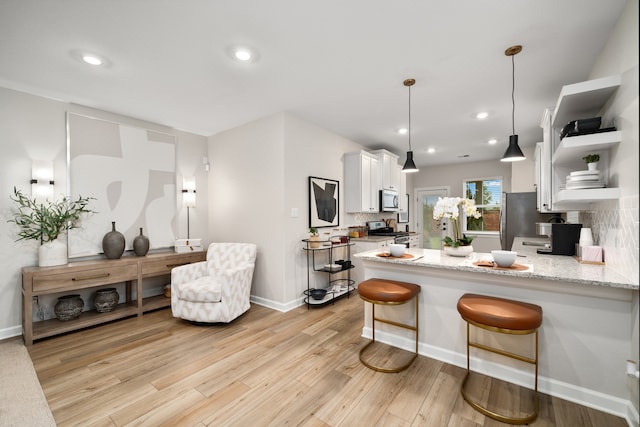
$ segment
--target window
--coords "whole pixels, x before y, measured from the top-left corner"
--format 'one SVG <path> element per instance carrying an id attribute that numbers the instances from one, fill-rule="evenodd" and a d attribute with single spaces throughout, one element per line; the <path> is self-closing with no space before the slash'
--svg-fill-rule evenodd
<path id="1" fill-rule="evenodd" d="M 491 232 L 498 233 L 500 229 L 500 218 L 502 194 L 502 177 L 492 177 L 494 178 L 474 179 L 465 180 L 463 190 L 466 198 L 473 199 L 478 209 L 482 215 L 479 219 L 471 218 L 467 218 L 465 222 L 465 231 L 472 232 Z"/>

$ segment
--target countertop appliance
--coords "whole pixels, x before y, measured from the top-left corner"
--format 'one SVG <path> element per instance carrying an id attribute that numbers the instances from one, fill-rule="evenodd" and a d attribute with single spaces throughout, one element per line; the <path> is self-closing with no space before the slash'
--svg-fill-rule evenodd
<path id="1" fill-rule="evenodd" d="M 408 247 L 410 238 L 408 232 L 403 232 L 395 231 L 393 227 L 389 227 L 384 221 L 367 221 L 368 234 L 372 236 L 388 236 L 394 238 L 394 243 L 400 244 L 404 244 Z"/>
<path id="2" fill-rule="evenodd" d="M 380 212 L 395 212 L 399 211 L 398 202 L 398 193 L 394 190 L 390 190 L 384 189 L 380 191 Z"/>
<path id="3" fill-rule="evenodd" d="M 537 234 L 536 227 L 536 223 L 543 222 L 547 222 L 557 214 L 546 214 L 538 212 L 536 206 L 536 192 L 522 192 L 520 193 L 502 193 L 502 201 L 500 223 L 500 242 L 502 250 L 511 250 L 513 243 L 514 237 L 541 237 Z"/>
<path id="4" fill-rule="evenodd" d="M 575 247 L 579 240 L 582 224 L 562 223 L 551 223 L 550 243 L 551 241 L 550 248 L 538 249 L 537 253 L 541 254 L 562 255 L 572 256 L 576 254 Z"/>

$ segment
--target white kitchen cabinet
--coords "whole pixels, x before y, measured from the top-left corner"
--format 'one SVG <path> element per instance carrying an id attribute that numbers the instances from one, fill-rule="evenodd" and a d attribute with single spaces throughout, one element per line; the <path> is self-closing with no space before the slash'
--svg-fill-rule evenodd
<path id="1" fill-rule="evenodd" d="M 419 234 L 411 234 L 409 237 L 409 247 L 412 248 L 419 248 L 421 245 L 421 238 Z"/>
<path id="2" fill-rule="evenodd" d="M 581 158 L 588 154 L 600 154 L 599 168 L 603 179 L 606 185 L 611 172 L 608 167 L 610 149 L 621 142 L 622 134 L 618 131 L 604 132 L 570 137 L 560 138 L 560 133 L 565 125 L 572 120 L 584 119 L 603 115 L 605 106 L 620 85 L 621 79 L 619 75 L 607 77 L 569 85 L 563 87 L 552 115 L 547 110 L 543 119 L 543 142 L 539 152 L 536 148 L 536 154 L 540 156 L 537 184 L 538 194 L 538 209 L 542 212 L 553 212 L 585 209 L 592 201 L 616 199 L 620 196 L 620 190 L 616 188 L 575 189 L 565 190 L 566 176 L 575 171 L 583 170 L 587 167 Z M 611 126 L 603 123 L 602 128 Z"/>
<path id="3" fill-rule="evenodd" d="M 537 199 L 537 207 L 538 211 L 543 213 L 552 211 L 551 158 L 553 134 L 551 124 L 553 109 L 545 109 L 541 125 L 543 132 L 543 142 L 536 144 L 535 157 L 535 168 Z"/>
<path id="4" fill-rule="evenodd" d="M 355 254 L 372 250 L 389 251 L 388 245 L 395 243 L 392 237 L 391 239 L 387 239 L 375 241 L 357 240 L 352 240 L 355 245 L 353 252 Z M 364 271 L 361 259 L 352 256 L 352 265 L 354 265 L 354 269 L 352 273 L 352 277 L 355 281 L 356 286 L 364 280 Z"/>
<path id="5" fill-rule="evenodd" d="M 376 155 L 363 151 L 345 153 L 344 158 L 345 203 L 345 210 L 350 213 L 359 212 L 369 212 L 367 213 L 379 212 L 379 191 L 381 187 L 379 172 L 379 160 Z"/>
<path id="6" fill-rule="evenodd" d="M 388 189 L 400 191 L 400 176 L 399 171 L 396 166 L 398 165 L 398 156 L 386 150 L 382 149 L 373 151 L 372 154 L 376 154 L 379 159 L 379 166 L 381 181 L 381 189 Z"/>

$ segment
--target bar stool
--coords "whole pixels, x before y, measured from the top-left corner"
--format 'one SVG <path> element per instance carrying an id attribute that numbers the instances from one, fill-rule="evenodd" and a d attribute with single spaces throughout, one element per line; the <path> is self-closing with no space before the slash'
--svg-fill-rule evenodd
<path id="1" fill-rule="evenodd" d="M 368 343 L 360 350 L 359 355 L 360 361 L 369 368 L 380 372 L 391 373 L 399 372 L 409 367 L 418 354 L 418 307 L 419 303 L 418 296 L 422 287 L 416 284 L 386 279 L 372 278 L 358 284 L 358 293 L 363 300 L 372 304 L 372 340 Z M 367 361 L 363 356 L 364 351 L 375 342 L 375 321 L 414 331 L 415 335 L 415 351 L 411 359 L 406 363 L 400 366 L 388 368 L 377 366 Z M 415 300 L 415 325 L 410 325 L 376 317 L 375 310 L 375 305 L 401 305 L 407 303 L 413 299 Z"/>
<path id="2" fill-rule="evenodd" d="M 539 406 L 538 395 L 538 329 L 542 322 L 542 308 L 536 305 L 507 299 L 473 294 L 465 294 L 458 300 L 457 307 L 458 311 L 467 324 L 467 372 L 461 387 L 462 396 L 473 408 L 485 415 L 502 422 L 513 424 L 526 424 L 533 421 L 537 418 Z M 535 365 L 535 381 L 533 402 L 534 408 L 531 414 L 520 418 L 498 414 L 482 406 L 469 396 L 465 388 L 470 373 L 469 358 L 469 347 L 473 347 Z M 499 333 L 517 335 L 524 335 L 535 334 L 535 357 L 531 358 L 476 342 L 471 342 L 469 338 L 469 325 L 473 325 L 479 328 Z"/>

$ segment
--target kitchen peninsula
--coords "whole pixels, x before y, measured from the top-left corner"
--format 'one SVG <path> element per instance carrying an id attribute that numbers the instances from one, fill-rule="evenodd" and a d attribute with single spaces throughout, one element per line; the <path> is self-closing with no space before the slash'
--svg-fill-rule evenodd
<path id="1" fill-rule="evenodd" d="M 516 238 L 513 249 L 519 253 L 516 263 L 524 267 L 520 270 L 506 270 L 475 266 L 473 262 L 491 256 L 476 253 L 466 258 L 451 257 L 438 250 L 422 249 L 408 249 L 413 258 L 403 259 L 377 256 L 383 251 L 377 249 L 356 254 L 364 267 L 364 279 L 375 277 L 416 283 L 423 288 L 419 296 L 420 324 L 419 353 L 423 355 L 462 367 L 466 367 L 465 324 L 456 309 L 457 300 L 466 292 L 509 298 L 540 305 L 543 310 L 543 322 L 540 332 L 540 391 L 588 406 L 595 407 L 629 419 L 638 418 L 630 402 L 633 380 L 625 374 L 625 365 L 632 352 L 633 336 L 637 333 L 636 314 L 638 310 L 638 285 L 607 266 L 582 264 L 572 257 L 552 255 L 537 255 L 535 247 L 522 245 L 522 239 Z M 505 361 L 497 355 L 472 353 L 472 367 L 489 375 L 529 387 L 533 380 L 533 373 L 515 362 L 505 368 Z M 381 325 L 376 330 L 376 338 L 391 345 L 411 350 L 411 338 L 408 332 Z M 412 306 L 398 306 L 379 314 L 401 322 L 410 321 L 414 315 Z M 370 305 L 365 304 L 363 336 L 371 338 Z M 523 348 L 528 348 L 526 341 L 521 341 Z"/>

